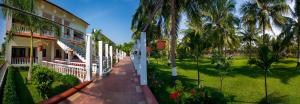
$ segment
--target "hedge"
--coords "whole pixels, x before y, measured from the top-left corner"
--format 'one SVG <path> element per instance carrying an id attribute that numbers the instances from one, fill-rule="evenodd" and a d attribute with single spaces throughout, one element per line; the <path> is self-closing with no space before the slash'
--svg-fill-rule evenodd
<path id="1" fill-rule="evenodd" d="M 15 82 L 14 75 L 15 77 L 15 69 L 12 68 L 14 67 L 9 67 L 8 69 L 7 78 L 6 76 L 6 81 L 4 89 L 3 104 L 20 104 L 20 102 L 18 98 Z"/>

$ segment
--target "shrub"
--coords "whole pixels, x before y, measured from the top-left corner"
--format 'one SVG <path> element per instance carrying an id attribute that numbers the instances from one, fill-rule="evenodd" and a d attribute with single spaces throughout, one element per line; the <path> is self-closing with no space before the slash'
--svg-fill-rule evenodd
<path id="1" fill-rule="evenodd" d="M 65 75 L 61 76 L 62 79 L 61 80 L 66 86 L 66 87 L 70 88 L 74 86 L 79 84 L 80 82 L 78 78 L 72 75 Z"/>
<path id="2" fill-rule="evenodd" d="M 35 70 L 34 74 L 33 75 L 33 80 L 36 85 L 37 88 L 39 92 L 43 98 L 48 98 L 48 94 L 49 94 L 51 90 L 51 86 L 54 81 L 53 72 L 52 72 L 49 70 Z"/>
<path id="3" fill-rule="evenodd" d="M 3 104 L 19 104 L 20 102 L 18 98 L 15 82 L 14 75 L 15 77 L 15 69 L 12 68 L 14 67 L 9 67 L 8 70 L 6 81 L 4 89 L 4 93 Z"/>

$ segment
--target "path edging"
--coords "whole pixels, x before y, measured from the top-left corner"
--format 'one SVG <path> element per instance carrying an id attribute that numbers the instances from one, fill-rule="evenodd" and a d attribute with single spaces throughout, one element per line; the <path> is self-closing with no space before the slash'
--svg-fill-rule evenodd
<path id="1" fill-rule="evenodd" d="M 81 83 L 78 85 L 71 88 L 66 91 L 63 92 L 59 94 L 54 96 L 47 100 L 45 100 L 39 103 L 40 104 L 54 104 L 58 103 L 72 95 L 79 91 L 91 83 L 93 81 L 86 81 L 82 83 Z"/>

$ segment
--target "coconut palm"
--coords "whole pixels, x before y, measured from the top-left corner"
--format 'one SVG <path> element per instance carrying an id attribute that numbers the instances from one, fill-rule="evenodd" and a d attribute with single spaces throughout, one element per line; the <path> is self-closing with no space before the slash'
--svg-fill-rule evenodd
<path id="1" fill-rule="evenodd" d="M 200 57 L 202 52 L 207 48 L 210 46 L 209 41 L 208 43 L 206 39 L 201 32 L 203 31 L 196 31 L 198 30 L 202 30 L 198 28 L 190 28 L 192 27 L 191 25 L 189 29 L 183 31 L 183 32 L 185 35 L 182 40 L 182 43 L 180 44 L 184 44 L 183 46 L 187 47 L 188 52 L 192 53 L 195 58 L 195 60 L 197 64 L 197 74 L 198 87 L 201 87 L 200 83 L 201 81 L 200 76 L 199 61 L 199 57 Z"/>
<path id="2" fill-rule="evenodd" d="M 141 32 L 145 32 L 152 21 L 159 18 L 163 18 L 164 22 L 164 24 L 169 24 L 170 28 L 171 44 L 171 55 L 172 71 L 172 75 L 173 81 L 174 83 L 177 76 L 175 54 L 177 42 L 177 34 L 182 13 L 186 13 L 189 19 L 193 19 L 197 18 L 198 14 L 198 6 L 202 0 L 141 0 L 140 3 L 133 20 L 142 19 L 146 19 L 144 20 L 148 22 L 143 23 L 142 27 L 138 27 L 143 31 Z M 139 17 L 141 18 L 134 18 L 136 17 L 140 16 Z"/>
<path id="3" fill-rule="evenodd" d="M 23 27 L 25 27 L 29 30 L 30 34 L 30 64 L 27 79 L 30 80 L 31 80 L 32 75 L 33 57 L 33 33 L 42 33 L 46 31 L 54 31 L 54 34 L 59 37 L 60 31 L 59 27 L 55 24 L 46 20 L 38 18 L 38 17 L 25 14 L 24 13 L 5 8 L 4 11 L 4 15 L 8 18 L 12 18 L 16 20 L 24 25 Z M 17 0 L 4 0 L 4 4 L 10 6 L 17 8 L 30 13 L 35 14 L 37 10 L 36 9 L 36 0 L 21 0 L 23 1 Z M 13 35 L 21 31 L 20 28 L 16 27 L 13 26 L 8 34 L 8 40 L 12 39 L 15 36 Z"/>
<path id="4" fill-rule="evenodd" d="M 248 50 L 249 58 L 250 59 L 252 58 L 252 54 L 253 50 L 252 48 L 254 43 L 252 42 L 254 42 L 258 39 L 257 38 L 259 31 L 254 31 L 257 29 L 253 28 L 247 28 L 246 26 L 246 29 L 241 29 L 243 30 L 238 33 L 242 34 L 242 41 L 245 42 L 246 42 L 245 48 Z"/>
<path id="5" fill-rule="evenodd" d="M 238 47 L 239 45 L 239 41 L 237 35 L 235 35 L 235 29 L 239 21 L 238 18 L 235 17 L 233 13 L 235 8 L 235 3 L 231 0 L 215 0 L 204 12 L 203 14 L 205 18 L 206 22 L 204 25 L 205 34 L 206 34 L 208 39 L 211 40 L 213 48 L 217 48 L 218 53 L 217 56 L 217 67 L 220 67 L 220 64 L 222 53 L 221 49 L 226 48 L 231 48 Z"/>
<path id="6" fill-rule="evenodd" d="M 280 54 L 278 53 L 282 52 L 281 46 L 279 45 L 283 42 L 278 38 L 277 40 L 273 39 L 271 45 L 269 44 L 262 43 L 258 45 L 257 51 L 258 53 L 256 58 L 253 58 L 249 60 L 250 65 L 251 64 L 254 64 L 258 66 L 259 67 L 264 70 L 265 86 L 265 99 L 266 103 L 268 103 L 268 99 L 267 80 L 267 73 L 269 70 L 272 64 L 273 63 L 278 61 L 279 59 Z M 269 38 L 271 37 L 266 35 L 265 34 L 264 38 Z M 267 39 L 269 40 L 271 39 Z"/>

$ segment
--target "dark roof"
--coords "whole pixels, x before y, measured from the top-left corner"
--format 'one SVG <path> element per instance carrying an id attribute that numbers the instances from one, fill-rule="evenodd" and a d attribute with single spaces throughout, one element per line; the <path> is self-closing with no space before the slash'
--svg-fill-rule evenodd
<path id="1" fill-rule="evenodd" d="M 70 14 L 79 19 L 85 23 L 89 25 L 90 24 L 86 22 L 86 21 L 79 17 L 70 12 L 59 6 L 53 3 L 48 0 L 42 0 L 44 1 L 62 10 Z"/>

